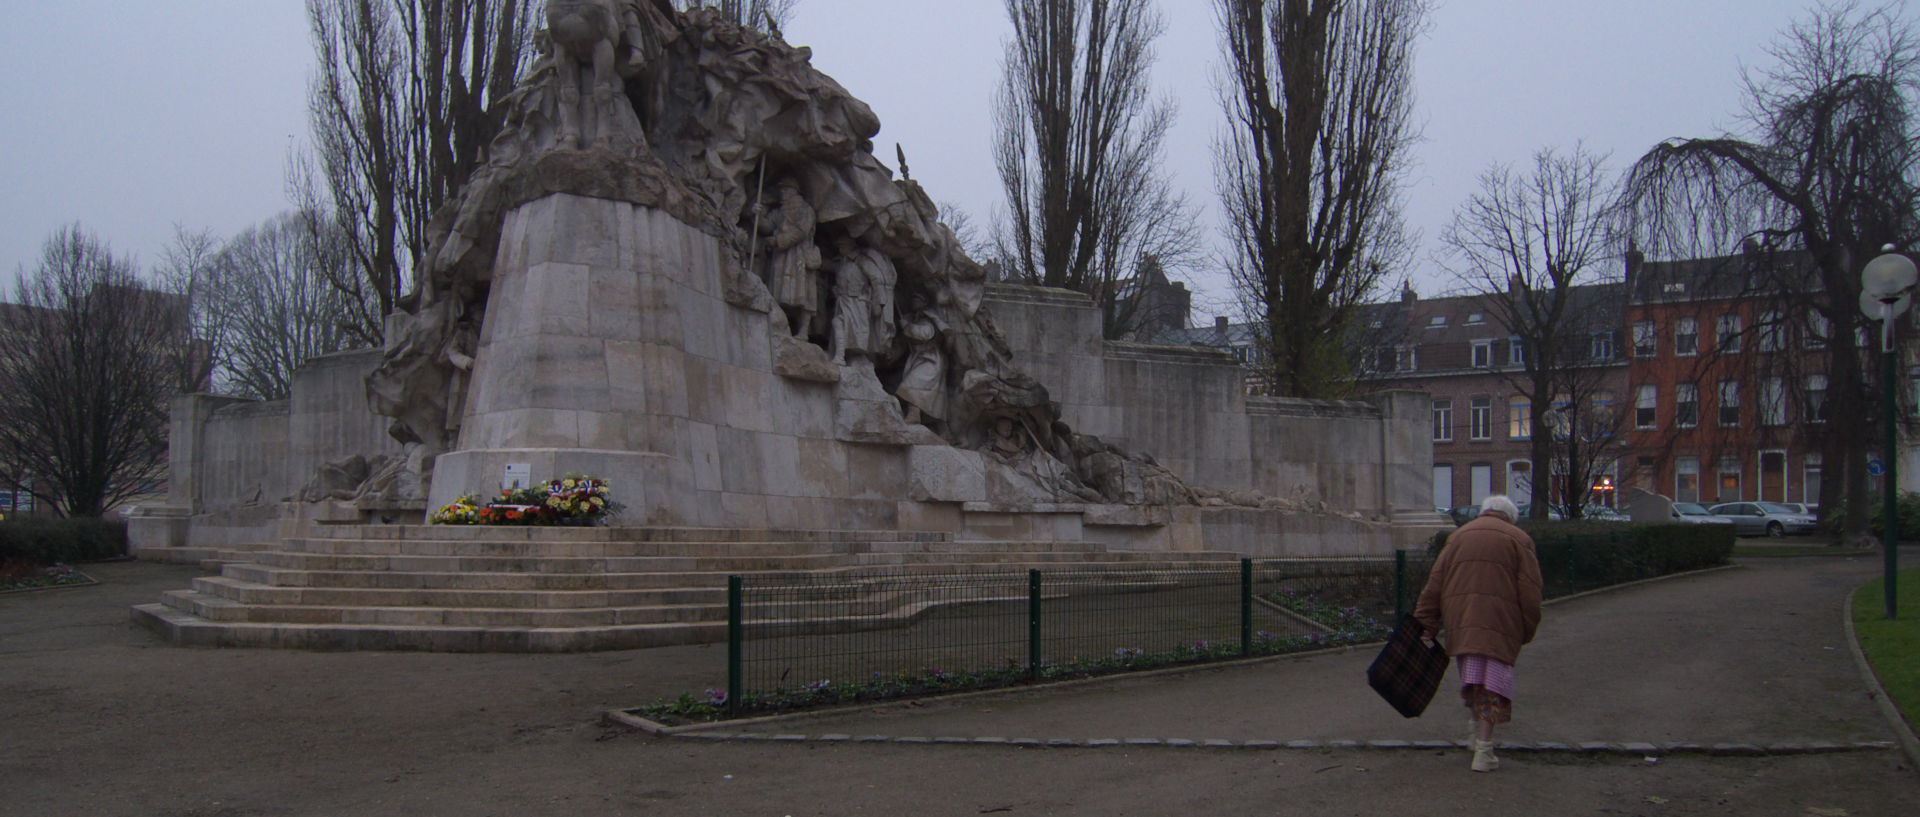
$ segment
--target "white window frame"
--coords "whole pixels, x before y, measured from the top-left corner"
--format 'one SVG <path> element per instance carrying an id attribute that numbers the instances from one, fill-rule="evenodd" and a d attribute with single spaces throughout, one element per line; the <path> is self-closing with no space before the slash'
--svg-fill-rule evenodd
<path id="1" fill-rule="evenodd" d="M 1492 400 L 1490 395 L 1481 395 L 1470 398 L 1470 440 L 1483 441 L 1492 439 Z"/>
<path id="2" fill-rule="evenodd" d="M 1699 352 L 1699 336 L 1698 319 L 1693 317 L 1677 318 L 1675 334 L 1675 355 L 1681 357 L 1697 356 Z"/>
<path id="3" fill-rule="evenodd" d="M 1643 384 L 1636 387 L 1635 404 L 1635 429 L 1658 429 L 1658 389 L 1656 384 Z M 1641 423 L 1641 411 L 1650 411 L 1650 422 Z"/>
<path id="4" fill-rule="evenodd" d="M 1826 423 L 1829 408 L 1828 381 L 1824 374 L 1806 375 L 1806 423 Z"/>
<path id="5" fill-rule="evenodd" d="M 1700 404 L 1697 383 L 1681 383 L 1676 385 L 1676 407 L 1675 428 L 1694 428 L 1698 426 L 1700 418 Z M 1690 421 L 1686 410 L 1691 405 L 1692 415 Z"/>
<path id="6" fill-rule="evenodd" d="M 1758 334 L 1757 349 L 1762 352 L 1776 352 L 1785 349 L 1785 327 L 1782 314 L 1774 309 L 1759 314 L 1756 330 Z"/>
<path id="7" fill-rule="evenodd" d="M 1809 308 L 1807 322 L 1807 332 L 1803 343 L 1805 349 L 1825 349 L 1831 337 L 1832 329 L 1831 321 L 1826 318 L 1815 308 Z"/>
<path id="8" fill-rule="evenodd" d="M 1778 377 L 1762 378 L 1759 397 L 1759 422 L 1761 426 L 1782 426 L 1788 423 L 1787 398 L 1784 378 Z"/>
<path id="9" fill-rule="evenodd" d="M 1716 489 L 1715 493 L 1718 502 L 1744 502 L 1744 482 L 1743 463 L 1737 455 L 1728 455 L 1720 458 L 1716 467 Z M 1731 499 L 1725 498 L 1726 477 L 1730 475 L 1734 478 L 1734 493 Z"/>
<path id="10" fill-rule="evenodd" d="M 1612 360 L 1614 356 L 1613 332 L 1609 330 L 1590 333 L 1589 360 L 1604 361 Z"/>
<path id="11" fill-rule="evenodd" d="M 1785 498 L 1790 496 L 1790 483 L 1788 479 L 1788 453 L 1786 449 L 1775 448 L 1756 451 L 1756 501 L 1789 501 Z M 1766 458 L 1770 455 L 1777 455 L 1780 463 L 1779 479 L 1780 483 L 1777 497 L 1767 495 L 1767 471 L 1765 466 Z"/>
<path id="12" fill-rule="evenodd" d="M 1638 358 L 1647 358 L 1658 357 L 1658 347 L 1657 324 L 1652 321 L 1639 321 L 1632 325 L 1634 356 Z"/>
<path id="13" fill-rule="evenodd" d="M 1716 323 L 1716 351 L 1723 353 L 1736 353 L 1741 352 L 1743 323 L 1742 317 L 1735 312 L 1718 316 Z"/>
<path id="14" fill-rule="evenodd" d="M 1509 439 L 1531 439 L 1531 400 L 1525 395 L 1512 395 L 1507 402 L 1507 408 L 1509 416 L 1507 435 Z"/>
<path id="15" fill-rule="evenodd" d="M 1675 459 L 1674 489 L 1674 500 L 1685 502 L 1700 502 L 1700 465 L 1699 458 L 1694 456 L 1682 456 Z M 1683 478 L 1689 475 L 1693 477 L 1694 490 L 1692 496 L 1687 496 L 1683 486 Z"/>
<path id="16" fill-rule="evenodd" d="M 1451 398 L 1433 400 L 1432 410 L 1434 442 L 1449 442 L 1453 441 L 1452 422 L 1453 407 Z"/>
<path id="17" fill-rule="evenodd" d="M 1520 336 L 1510 336 L 1508 340 L 1509 345 L 1508 366 L 1524 366 L 1526 361 L 1525 347 Z"/>
<path id="18" fill-rule="evenodd" d="M 1472 341 L 1471 351 L 1472 368 L 1491 368 L 1493 364 L 1493 339 L 1482 339 Z"/>
<path id="19" fill-rule="evenodd" d="M 1740 397 L 1739 380 L 1723 380 L 1718 383 L 1717 394 L 1718 400 L 1717 407 L 1717 415 L 1718 425 L 1722 427 L 1740 427 Z M 1729 422 L 1728 415 L 1729 408 L 1732 412 L 1732 418 Z"/>

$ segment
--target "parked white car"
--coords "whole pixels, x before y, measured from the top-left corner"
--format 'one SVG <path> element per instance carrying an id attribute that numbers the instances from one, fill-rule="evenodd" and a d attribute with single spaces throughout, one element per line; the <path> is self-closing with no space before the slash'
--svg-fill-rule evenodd
<path id="1" fill-rule="evenodd" d="M 1718 524 L 1733 525 L 1733 519 L 1713 513 L 1704 506 L 1698 503 L 1686 502 L 1674 502 L 1672 505 L 1675 521 L 1684 523 L 1697 524 Z"/>
<path id="2" fill-rule="evenodd" d="M 1815 516 L 1796 512 L 1784 503 L 1768 502 L 1737 502 L 1714 505 L 1709 512 L 1731 519 L 1740 535 L 1764 535 L 1773 537 L 1814 533 L 1818 531 L 1818 521 Z"/>

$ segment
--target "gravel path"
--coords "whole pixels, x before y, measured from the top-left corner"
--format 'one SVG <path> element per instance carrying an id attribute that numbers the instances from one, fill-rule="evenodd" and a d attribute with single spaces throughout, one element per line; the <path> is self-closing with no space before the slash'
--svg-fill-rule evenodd
<path id="1" fill-rule="evenodd" d="M 560 656 L 320 653 L 172 648 L 128 623 L 126 608 L 187 584 L 193 569 L 128 562 L 88 567 L 100 587 L 0 596 L 0 815 L 514 815 L 1173 814 L 1213 808 L 1237 813 L 1382 814 L 1837 815 L 1904 815 L 1920 797 L 1920 779 L 1896 750 L 1761 757 L 1667 756 L 1654 764 L 1630 754 L 1510 753 L 1500 774 L 1471 775 L 1462 750 L 1218 749 L 1153 746 L 1059 749 L 982 745 L 735 742 L 656 737 L 600 726 L 599 713 L 714 683 L 724 651 L 703 647 Z M 1877 574 L 1877 559 L 1762 559 L 1743 568 L 1601 594 L 1550 607 L 1538 642 L 1523 655 L 1516 721 L 1500 737 L 1523 742 L 1768 743 L 1890 741 L 1841 638 L 1840 607 L 1848 588 Z M 759 732 L 920 736 L 1229 740 L 1458 740 L 1466 721 L 1442 700 L 1426 718 L 1404 721 L 1370 695 L 1360 677 L 1371 653 L 1359 652 L 908 706 L 754 727 Z"/>

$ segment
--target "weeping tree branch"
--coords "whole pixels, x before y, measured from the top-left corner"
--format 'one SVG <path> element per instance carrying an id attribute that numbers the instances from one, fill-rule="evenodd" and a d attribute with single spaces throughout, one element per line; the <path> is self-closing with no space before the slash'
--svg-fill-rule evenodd
<path id="1" fill-rule="evenodd" d="M 1871 360 L 1855 342 L 1860 267 L 1884 245 L 1910 248 L 1920 241 L 1920 135 L 1912 118 L 1920 84 L 1920 40 L 1897 6 L 1866 10 L 1851 2 L 1822 6 L 1787 31 L 1771 47 L 1773 66 L 1746 74 L 1745 133 L 1662 142 L 1641 158 L 1629 173 L 1623 198 L 1626 226 L 1636 244 L 1653 254 L 1677 258 L 1729 255 L 1744 241 L 1766 250 L 1800 253 L 1807 264 L 1767 264 L 1741 273 L 1767 278 L 1760 291 L 1778 294 L 1774 310 L 1807 332 L 1811 322 L 1829 328 L 1820 359 L 1831 400 L 1865 411 L 1879 402 Z M 1868 423 L 1831 423 L 1808 428 L 1829 463 L 1841 464 L 1841 479 L 1822 480 L 1822 508 L 1846 506 L 1846 538 L 1863 538 L 1867 516 L 1866 459 L 1875 431 Z M 1775 365 L 1791 365 L 1792 356 L 1776 356 Z"/>

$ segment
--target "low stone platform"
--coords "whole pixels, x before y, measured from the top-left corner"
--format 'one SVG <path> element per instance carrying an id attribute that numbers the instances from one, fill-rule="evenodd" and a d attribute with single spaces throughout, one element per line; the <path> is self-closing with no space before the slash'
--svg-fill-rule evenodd
<path id="1" fill-rule="evenodd" d="M 726 636 L 727 576 L 780 574 L 835 578 L 836 589 L 903 573 L 1102 566 L 1161 569 L 1228 566 L 1240 557 L 1237 553 L 1116 551 L 1094 543 L 1047 541 L 958 541 L 947 533 L 709 528 L 596 528 L 322 525 L 310 534 L 255 548 L 142 550 L 141 559 L 195 562 L 221 571 L 132 610 L 132 618 L 177 644 L 196 646 L 471 652 L 559 652 L 625 649 L 721 641 Z M 955 589 L 947 598 L 904 597 L 876 588 L 828 605 L 804 601 L 808 621 L 822 632 L 899 625 L 946 603 L 982 600 Z M 755 619 L 784 614 L 772 606 L 755 606 Z"/>

